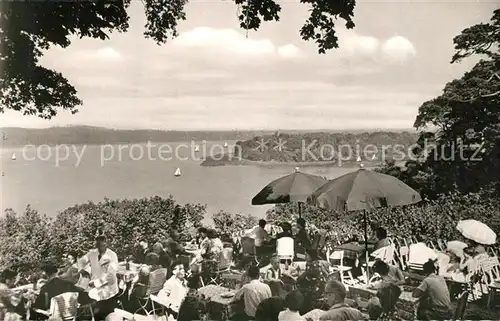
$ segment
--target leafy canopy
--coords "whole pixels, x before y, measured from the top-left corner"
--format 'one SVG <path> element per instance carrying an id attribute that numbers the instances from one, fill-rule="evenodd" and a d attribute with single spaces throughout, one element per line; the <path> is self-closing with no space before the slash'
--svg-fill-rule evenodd
<path id="1" fill-rule="evenodd" d="M 129 17 L 127 11 L 131 0 L 120 0 L 112 1 L 96 0 L 94 1 L 7 1 L 2 3 L 2 12 L 0 16 L 0 58 L 2 64 L 0 82 L 0 112 L 10 109 L 26 114 L 50 120 L 59 110 L 67 110 L 73 113 L 79 112 L 77 107 L 83 103 L 78 97 L 76 88 L 59 72 L 45 68 L 39 63 L 44 51 L 54 46 L 65 48 L 71 44 L 70 36 L 86 37 L 106 40 L 112 32 L 124 32 L 128 30 Z M 336 19 L 344 20 L 346 28 L 354 28 L 353 15 L 356 0 L 299 0 L 309 6 L 309 17 L 300 30 L 301 37 L 307 41 L 313 41 L 317 44 L 319 53 L 324 53 L 331 48 L 338 48 L 338 39 L 334 28 Z M 178 22 L 186 19 L 185 8 L 188 0 L 142 0 L 147 20 L 144 35 L 161 45 L 178 34 Z M 240 27 L 249 30 L 257 30 L 263 21 L 279 21 L 281 7 L 275 0 L 233 0 L 241 9 L 239 16 Z"/>
<path id="2" fill-rule="evenodd" d="M 454 38 L 455 52 L 450 63 L 457 63 L 468 57 L 478 57 L 482 58 L 472 69 L 461 77 L 446 84 L 441 95 L 421 104 L 414 126 L 422 131 L 419 140 L 420 147 L 416 152 L 422 156 L 423 161 L 413 161 L 407 163 L 406 169 L 399 169 L 392 166 L 384 169 L 404 180 L 411 186 L 418 189 L 427 196 L 434 197 L 441 193 L 447 193 L 456 189 L 462 192 L 477 192 L 481 187 L 492 185 L 500 190 L 500 25 L 500 9 L 496 9 L 489 23 L 477 24 L 466 29 Z"/>

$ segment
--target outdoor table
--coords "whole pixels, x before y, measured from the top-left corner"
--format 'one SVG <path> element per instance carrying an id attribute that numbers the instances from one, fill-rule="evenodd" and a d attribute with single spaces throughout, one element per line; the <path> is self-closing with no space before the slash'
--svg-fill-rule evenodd
<path id="1" fill-rule="evenodd" d="M 360 258 L 364 253 L 365 249 L 365 245 L 355 242 L 350 242 L 352 243 L 348 243 L 340 245 L 334 247 L 334 251 L 344 251 L 344 257 L 350 259 L 355 260 Z"/>
<path id="2" fill-rule="evenodd" d="M 220 274 L 220 278 L 222 281 L 222 285 L 227 288 L 233 289 L 237 288 L 240 284 L 243 274 L 243 272 L 229 271 L 227 272 L 223 272 Z"/>
<path id="3" fill-rule="evenodd" d="M 205 296 L 206 299 L 209 299 L 207 306 L 208 313 L 211 320 L 218 320 L 222 321 L 229 320 L 230 316 L 230 307 L 233 297 L 227 298 L 222 298 L 221 295 L 225 293 L 231 292 L 235 293 L 235 290 L 215 285 L 208 285 L 199 289 L 198 288 L 198 293 Z"/>
<path id="4" fill-rule="evenodd" d="M 415 320 L 418 307 L 418 299 L 412 297 L 412 292 L 407 291 L 403 291 L 396 305 L 397 312 L 400 317 L 405 320 Z M 369 300 L 371 297 L 376 296 L 377 290 L 365 287 L 355 286 L 349 286 L 348 297 L 353 299 L 358 296 L 364 299 Z"/>

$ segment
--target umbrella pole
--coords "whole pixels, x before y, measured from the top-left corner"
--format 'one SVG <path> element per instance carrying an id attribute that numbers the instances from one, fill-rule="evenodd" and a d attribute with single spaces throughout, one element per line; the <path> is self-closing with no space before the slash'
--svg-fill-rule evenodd
<path id="1" fill-rule="evenodd" d="M 364 229 L 365 247 L 366 271 L 367 283 L 368 285 L 369 279 L 369 268 L 368 263 L 369 259 L 368 248 L 368 237 L 367 224 L 368 226 L 367 219 L 367 214 L 366 210 L 363 210 L 364 222 Z"/>
<path id="2" fill-rule="evenodd" d="M 298 208 L 299 214 L 299 218 L 301 218 L 301 202 L 298 202 Z"/>

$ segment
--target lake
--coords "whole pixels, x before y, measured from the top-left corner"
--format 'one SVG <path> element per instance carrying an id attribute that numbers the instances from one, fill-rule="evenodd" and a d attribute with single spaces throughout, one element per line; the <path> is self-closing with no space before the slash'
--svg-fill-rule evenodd
<path id="1" fill-rule="evenodd" d="M 153 143 L 156 147 L 145 144 L 121 145 L 40 147 L 2 149 L 0 155 L 3 174 L 0 185 L 0 202 L 2 213 L 9 207 L 20 213 L 29 204 L 35 209 L 50 216 L 55 216 L 57 212 L 71 206 L 89 201 L 98 202 L 107 197 L 112 199 L 149 197 L 157 195 L 163 197 L 173 196 L 178 203 L 198 203 L 207 205 L 207 222 L 213 213 L 222 210 L 232 213 L 243 213 L 263 217 L 268 209 L 274 206 L 251 206 L 251 198 L 269 182 L 294 171 L 294 166 L 269 167 L 265 166 L 234 166 L 204 167 L 200 166 L 202 156 L 220 152 L 223 147 L 221 142 L 208 142 L 204 144 L 200 142 L 200 153 L 195 153 L 193 148 L 189 149 L 187 143 Z M 301 171 L 326 177 L 330 179 L 355 170 L 351 168 L 327 167 L 303 167 Z M 178 177 L 173 176 L 176 168 L 180 168 L 182 175 Z M 16 156 L 16 160 L 11 159 L 13 152 Z"/>

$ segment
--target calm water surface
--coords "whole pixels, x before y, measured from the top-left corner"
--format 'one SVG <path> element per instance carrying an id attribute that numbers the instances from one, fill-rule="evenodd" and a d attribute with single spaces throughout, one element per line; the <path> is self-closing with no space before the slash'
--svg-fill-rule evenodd
<path id="1" fill-rule="evenodd" d="M 1 177 L 0 192 L 0 202 L 2 214 L 7 207 L 20 212 L 29 204 L 34 208 L 50 216 L 55 216 L 57 212 L 71 206 L 89 201 L 100 202 L 106 197 L 114 199 L 150 197 L 156 195 L 164 197 L 172 195 L 178 203 L 199 203 L 207 205 L 207 221 L 217 210 L 223 210 L 233 213 L 247 213 L 262 217 L 271 206 L 251 206 L 251 198 L 269 182 L 279 177 L 293 172 L 294 167 L 236 166 L 204 167 L 200 166 L 200 156 L 193 157 L 194 152 L 185 148 L 179 148 L 177 157 L 173 153 L 164 155 L 172 155 L 172 160 L 161 160 L 158 156 L 158 148 L 152 148 L 149 157 L 146 144 L 136 146 L 130 156 L 129 148 L 123 148 L 120 160 L 119 153 L 119 146 L 85 146 L 73 146 L 81 155 L 81 162 L 76 166 L 78 158 L 72 150 L 65 161 L 65 150 L 60 149 L 61 161 L 56 165 L 56 148 L 32 148 L 26 149 L 18 148 L 2 149 L 0 155 L 1 170 L 5 175 Z M 309 168 L 301 168 L 301 171 L 326 177 L 332 179 L 354 169 L 331 167 Z M 222 145 L 218 142 L 209 142 L 197 155 L 209 154 L 213 144 Z M 174 172 L 178 166 L 183 176 L 174 177 Z M 170 149 L 174 150 L 180 143 L 169 143 Z M 140 153 L 141 147 L 145 155 L 141 158 Z M 14 152 L 17 160 L 10 159 Z"/>

